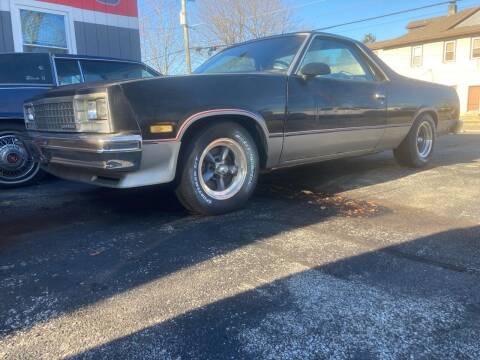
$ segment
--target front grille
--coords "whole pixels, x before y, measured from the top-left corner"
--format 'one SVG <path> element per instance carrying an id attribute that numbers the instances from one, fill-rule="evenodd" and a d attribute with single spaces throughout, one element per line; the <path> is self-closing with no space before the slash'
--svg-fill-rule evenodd
<path id="1" fill-rule="evenodd" d="M 63 101 L 65 102 L 39 103 L 33 105 L 35 117 L 33 124 L 27 125 L 30 128 L 35 128 L 36 130 L 65 131 L 76 131 L 78 125 L 75 121 L 73 102 L 71 101 Z"/>

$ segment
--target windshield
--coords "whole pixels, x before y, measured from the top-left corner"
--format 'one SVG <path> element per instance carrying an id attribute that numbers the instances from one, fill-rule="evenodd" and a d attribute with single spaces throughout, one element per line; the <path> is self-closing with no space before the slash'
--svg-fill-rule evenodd
<path id="1" fill-rule="evenodd" d="M 306 35 L 290 35 L 255 41 L 229 48 L 212 57 L 199 67 L 194 73 L 199 74 L 218 73 L 273 72 L 286 73 L 301 45 L 305 39 Z"/>
<path id="2" fill-rule="evenodd" d="M 49 54 L 4 54 L 0 56 L 0 83 L 3 84 L 53 84 Z"/>

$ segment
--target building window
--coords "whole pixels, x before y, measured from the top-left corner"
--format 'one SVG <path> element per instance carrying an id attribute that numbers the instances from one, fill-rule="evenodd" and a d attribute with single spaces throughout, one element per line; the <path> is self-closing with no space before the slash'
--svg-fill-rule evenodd
<path id="1" fill-rule="evenodd" d="M 480 38 L 473 38 L 472 41 L 472 48 L 471 57 L 474 58 L 480 58 Z"/>
<path id="2" fill-rule="evenodd" d="M 450 62 L 455 61 L 456 56 L 455 51 L 456 53 L 456 42 L 454 41 L 446 41 L 444 45 L 444 61 L 446 62 Z"/>
<path id="3" fill-rule="evenodd" d="M 11 0 L 11 13 L 15 50 L 17 52 L 25 52 L 29 53 L 36 52 L 61 53 L 76 53 L 75 32 L 71 13 L 69 9 L 65 10 L 65 6 L 44 2 L 42 3 L 35 1 L 35 6 L 31 6 L 32 1 L 20 0 Z"/>
<path id="4" fill-rule="evenodd" d="M 20 9 L 20 19 L 22 35 L 23 52 L 39 52 L 62 53 L 68 53 L 69 51 L 67 43 L 67 39 L 65 21 L 65 16 L 61 15 L 24 9 Z"/>
<path id="5" fill-rule="evenodd" d="M 418 67 L 422 66 L 423 56 L 423 47 L 421 46 L 414 46 L 416 47 L 412 47 L 412 66 L 414 67 Z"/>

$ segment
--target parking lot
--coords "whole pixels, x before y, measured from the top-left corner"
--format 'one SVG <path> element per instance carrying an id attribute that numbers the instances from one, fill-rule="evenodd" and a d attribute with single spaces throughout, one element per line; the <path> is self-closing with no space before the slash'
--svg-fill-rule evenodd
<path id="1" fill-rule="evenodd" d="M 218 217 L 198 217 L 187 214 L 167 188 L 146 188 L 121 191 L 51 179 L 37 186 L 0 192 L 0 358 L 51 358 L 259 359 L 368 359 L 425 358 L 480 359 L 480 133 L 447 136 L 438 141 L 434 162 L 427 169 L 414 170 L 397 166 L 391 153 L 329 162 L 263 174 L 259 188 L 246 210 Z"/>

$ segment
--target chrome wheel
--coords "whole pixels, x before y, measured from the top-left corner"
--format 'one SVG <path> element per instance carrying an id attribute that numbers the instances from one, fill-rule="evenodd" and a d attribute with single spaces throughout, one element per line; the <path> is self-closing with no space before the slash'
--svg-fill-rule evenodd
<path id="1" fill-rule="evenodd" d="M 32 158 L 27 151 L 23 143 L 19 140 L 15 134 L 11 133 L 0 133 L 0 184 L 7 185 L 15 185 L 23 183 L 30 180 L 38 173 L 39 169 L 38 164 L 34 162 Z"/>
<path id="2" fill-rule="evenodd" d="M 200 157 L 198 171 L 199 181 L 203 191 L 212 198 L 218 200 L 225 200 L 231 198 L 240 191 L 245 181 L 247 172 L 247 159 L 244 151 L 240 145 L 235 140 L 228 138 L 221 138 L 212 142 L 205 148 Z"/>
<path id="3" fill-rule="evenodd" d="M 434 131 L 432 126 L 429 121 L 422 122 L 417 131 L 417 135 L 416 139 L 417 145 L 417 152 L 420 158 L 427 159 L 432 151 L 434 138 Z"/>

